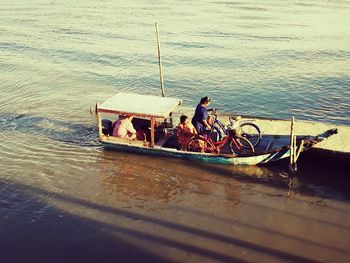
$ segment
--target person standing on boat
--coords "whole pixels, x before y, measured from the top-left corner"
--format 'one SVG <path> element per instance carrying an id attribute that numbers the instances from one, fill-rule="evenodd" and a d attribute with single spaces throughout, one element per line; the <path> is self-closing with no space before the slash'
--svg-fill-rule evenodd
<path id="1" fill-rule="evenodd" d="M 206 97 L 201 98 L 200 103 L 197 105 L 194 116 L 192 119 L 192 123 L 195 128 L 196 129 L 198 134 L 202 134 L 204 133 L 206 129 L 211 129 L 211 127 L 209 123 L 208 122 L 208 117 L 209 117 L 207 109 L 210 103 L 210 98 L 206 96 Z"/>
<path id="2" fill-rule="evenodd" d="M 132 139 L 136 139 L 137 135 L 136 136 L 137 132 L 134 128 L 132 122 L 133 116 L 125 116 L 120 118 L 119 118 L 116 123 L 113 132 L 113 136 L 121 138 Z"/>

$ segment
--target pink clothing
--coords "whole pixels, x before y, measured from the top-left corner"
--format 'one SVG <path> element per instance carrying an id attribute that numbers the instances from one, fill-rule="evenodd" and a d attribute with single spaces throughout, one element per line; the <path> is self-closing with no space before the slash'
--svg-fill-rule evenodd
<path id="1" fill-rule="evenodd" d="M 131 138 L 132 133 L 133 134 L 136 134 L 136 130 L 134 129 L 133 125 L 129 119 L 130 118 L 126 118 L 124 119 L 119 119 L 116 124 L 113 132 L 113 136 L 121 138 Z"/>

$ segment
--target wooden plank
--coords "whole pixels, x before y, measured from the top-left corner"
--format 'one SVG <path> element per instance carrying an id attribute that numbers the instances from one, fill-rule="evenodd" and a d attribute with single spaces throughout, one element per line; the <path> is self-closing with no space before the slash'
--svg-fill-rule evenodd
<path id="1" fill-rule="evenodd" d="M 114 114 L 124 115 L 128 115 L 137 117 L 148 118 L 156 118 L 163 119 L 167 117 L 168 116 L 160 115 L 152 115 L 141 113 L 129 112 L 113 110 L 105 109 L 97 109 L 97 112 L 109 113 Z"/>
<path id="2" fill-rule="evenodd" d="M 296 154 L 295 161 L 297 161 L 297 159 L 298 159 L 301 152 L 303 148 L 304 142 L 304 140 L 302 140 L 300 144 Z"/>
<path id="3" fill-rule="evenodd" d="M 148 142 L 143 141 L 139 140 L 133 140 L 125 138 L 120 138 L 112 136 L 104 136 L 103 141 L 105 142 L 109 142 L 121 144 L 125 144 L 137 146 L 143 146 L 148 147 L 150 146 Z"/>
<path id="4" fill-rule="evenodd" d="M 98 134 L 99 140 L 101 140 L 103 135 L 102 130 L 102 122 L 101 113 L 99 112 L 97 112 L 97 116 L 98 128 Z M 96 107 L 97 109 L 99 105 L 99 104 L 97 102 Z"/>
<path id="5" fill-rule="evenodd" d="M 155 23 L 157 39 L 157 44 L 158 56 L 158 60 L 160 75 L 160 83 L 161 87 L 162 97 L 165 97 L 165 94 L 163 80 L 162 65 L 161 61 L 160 46 L 160 39 L 159 34 L 158 23 Z"/>
<path id="6" fill-rule="evenodd" d="M 296 163 L 297 159 L 296 157 L 297 153 L 297 148 L 296 139 L 296 135 L 294 135 L 293 140 L 293 162 Z"/>
<path id="7" fill-rule="evenodd" d="M 294 162 L 294 116 L 293 116 L 291 121 L 290 136 L 290 164 L 291 166 Z"/>
<path id="8" fill-rule="evenodd" d="M 173 114 L 171 111 L 169 115 L 170 119 L 170 127 L 173 128 L 174 127 L 173 124 Z"/>
<path id="9" fill-rule="evenodd" d="M 153 117 L 151 117 L 151 128 L 150 126 L 151 130 L 151 148 L 154 148 L 155 143 L 154 139 L 155 127 L 154 128 L 155 124 L 155 118 Z"/>

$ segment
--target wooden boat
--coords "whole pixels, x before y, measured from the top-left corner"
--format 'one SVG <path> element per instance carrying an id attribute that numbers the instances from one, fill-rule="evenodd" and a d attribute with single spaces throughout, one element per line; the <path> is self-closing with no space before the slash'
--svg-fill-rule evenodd
<path id="1" fill-rule="evenodd" d="M 223 149 L 220 154 L 193 152 L 178 150 L 176 134 L 176 127 L 183 112 L 181 99 L 128 93 L 118 93 L 97 107 L 99 139 L 105 149 L 133 152 L 151 155 L 162 156 L 215 163 L 241 165 L 253 165 L 266 163 L 283 159 L 291 156 L 291 149 L 288 136 L 263 136 L 262 140 L 256 148 L 254 153 L 244 151 L 240 154 L 234 155 L 227 149 Z M 136 130 L 142 130 L 146 132 L 146 139 L 142 141 L 119 138 L 111 136 L 111 126 L 117 115 L 134 115 L 133 124 Z M 298 151 L 303 152 L 337 132 L 336 129 L 330 129 L 317 136 L 296 136 L 296 145 L 298 145 Z"/>

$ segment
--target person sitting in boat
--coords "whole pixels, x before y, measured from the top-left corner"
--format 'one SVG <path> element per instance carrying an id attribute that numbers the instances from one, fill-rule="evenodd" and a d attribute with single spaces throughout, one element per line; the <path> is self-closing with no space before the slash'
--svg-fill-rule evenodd
<path id="1" fill-rule="evenodd" d="M 120 116 L 120 118 L 116 121 L 115 126 L 113 132 L 113 136 L 121 138 L 134 139 L 138 138 L 137 137 L 137 132 L 134 128 L 132 122 L 133 116 Z"/>
<path id="2" fill-rule="evenodd" d="M 193 135 L 197 134 L 197 132 L 195 128 L 190 122 L 187 116 L 183 115 L 180 118 L 180 122 L 178 126 L 177 127 L 177 133 L 179 148 L 182 150 L 186 150 L 187 144 L 189 140 Z"/>
<path id="3" fill-rule="evenodd" d="M 208 97 L 202 97 L 200 101 L 196 108 L 195 113 L 192 119 L 192 123 L 196 130 L 198 134 L 203 134 L 208 128 L 210 131 L 211 127 L 210 124 L 208 122 L 208 116 L 209 118 L 207 107 L 209 106 L 211 99 Z"/>

